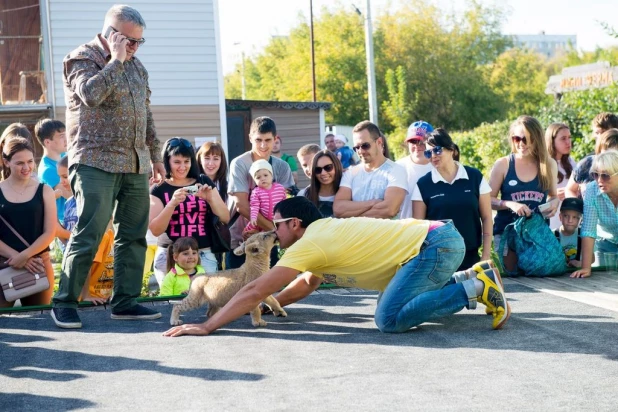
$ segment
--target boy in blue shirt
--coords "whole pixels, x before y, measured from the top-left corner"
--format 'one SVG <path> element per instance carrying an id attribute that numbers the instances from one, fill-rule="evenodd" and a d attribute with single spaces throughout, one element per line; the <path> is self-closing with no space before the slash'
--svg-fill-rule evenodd
<path id="1" fill-rule="evenodd" d="M 583 201 L 579 198 L 565 198 L 561 205 L 559 218 L 562 224 L 560 228 L 555 230 L 555 234 L 559 241 L 565 254 L 566 260 L 569 266 L 579 268 L 581 267 L 581 239 L 579 227 L 583 215 L 584 207 Z"/>
<path id="2" fill-rule="evenodd" d="M 43 148 L 43 156 L 38 167 L 38 177 L 41 182 L 46 184 L 54 189 L 56 198 L 57 214 L 58 221 L 63 225 L 64 219 L 64 207 L 66 199 L 72 196 L 60 183 L 60 178 L 57 171 L 57 164 L 66 151 L 67 145 L 65 130 L 65 126 L 61 121 L 50 119 L 42 119 L 35 126 L 35 134 L 39 142 Z"/>

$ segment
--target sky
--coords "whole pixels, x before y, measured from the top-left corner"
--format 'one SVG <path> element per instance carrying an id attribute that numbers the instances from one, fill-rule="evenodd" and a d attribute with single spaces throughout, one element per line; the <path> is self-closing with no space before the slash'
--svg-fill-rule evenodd
<path id="1" fill-rule="evenodd" d="M 618 44 L 618 40 L 607 35 L 600 26 L 599 21 L 606 22 L 618 31 L 618 15 L 614 7 L 608 6 L 613 0 L 480 0 L 484 5 L 496 5 L 507 10 L 508 15 L 503 27 L 503 34 L 538 34 L 542 31 L 549 35 L 568 34 L 576 34 L 578 50 L 594 50 L 596 46 L 605 47 Z M 287 35 L 293 27 L 297 25 L 299 12 L 309 17 L 309 0 L 219 0 L 219 13 L 223 69 L 226 74 L 233 70 L 235 63 L 240 62 L 242 51 L 247 56 L 258 55 L 273 35 Z M 399 0 L 371 0 L 371 8 L 372 18 L 376 18 L 381 12 L 389 7 L 396 8 Z M 466 0 L 431 0 L 431 2 L 446 10 L 462 10 Z M 338 3 L 353 10 L 353 5 L 364 11 L 367 0 L 337 0 Z M 334 4 L 335 0 L 313 0 L 314 18 L 319 15 L 320 8 Z"/>

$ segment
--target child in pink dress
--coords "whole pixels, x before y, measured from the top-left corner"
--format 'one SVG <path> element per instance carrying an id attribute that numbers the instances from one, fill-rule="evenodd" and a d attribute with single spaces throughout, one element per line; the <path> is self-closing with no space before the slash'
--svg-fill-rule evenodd
<path id="1" fill-rule="evenodd" d="M 276 204 L 286 198 L 286 192 L 284 187 L 280 184 L 273 181 L 273 172 L 272 167 L 268 161 L 261 159 L 254 162 L 251 166 L 249 171 L 256 184 L 256 186 L 251 193 L 250 198 L 250 221 L 246 226 L 245 231 L 262 230 L 257 224 L 258 214 L 262 214 L 267 220 L 273 220 L 273 210 Z"/>

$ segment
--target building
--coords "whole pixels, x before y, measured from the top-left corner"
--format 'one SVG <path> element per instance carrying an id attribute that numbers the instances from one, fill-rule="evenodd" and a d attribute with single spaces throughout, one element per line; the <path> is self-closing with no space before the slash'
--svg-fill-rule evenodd
<path id="1" fill-rule="evenodd" d="M 136 55 L 149 71 L 149 81 L 152 92 L 151 105 L 159 139 L 163 141 L 175 135 L 192 139 L 197 136 L 214 137 L 227 147 L 226 119 L 220 46 L 217 0 L 182 0 L 171 2 L 164 0 L 132 0 L 131 5 L 140 11 L 147 24 L 144 36 L 147 40 Z M 40 118 L 53 117 L 62 120 L 66 109 L 62 83 L 63 58 L 74 48 L 93 39 L 96 33 L 101 32 L 105 13 L 114 4 L 123 2 L 109 0 L 0 0 L 0 127 L 16 121 L 32 125 Z"/>
<path id="2" fill-rule="evenodd" d="M 577 46 L 577 35 L 548 35 L 543 32 L 535 35 L 513 35 L 514 47 L 525 48 L 532 50 L 545 56 L 551 58 L 560 53 L 565 51 L 571 47 L 576 48 Z"/>

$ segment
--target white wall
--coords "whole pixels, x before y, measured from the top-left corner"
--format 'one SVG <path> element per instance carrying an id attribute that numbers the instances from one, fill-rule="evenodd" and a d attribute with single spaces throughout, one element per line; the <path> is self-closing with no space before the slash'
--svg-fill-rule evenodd
<path id="1" fill-rule="evenodd" d="M 56 102 L 56 106 L 65 106 L 62 82 L 62 62 L 64 57 L 77 46 L 90 41 L 101 31 L 106 11 L 114 4 L 128 3 L 139 11 L 147 25 L 143 35 L 147 41 L 138 51 L 137 56 L 144 64 L 149 73 L 152 93 L 151 105 L 220 105 L 223 92 L 220 80 L 220 65 L 217 61 L 218 40 L 215 33 L 215 8 L 212 0 L 131 0 L 130 2 L 97 0 L 40 0 L 49 2 L 53 72 Z M 225 124 L 224 116 L 221 123 Z"/>

